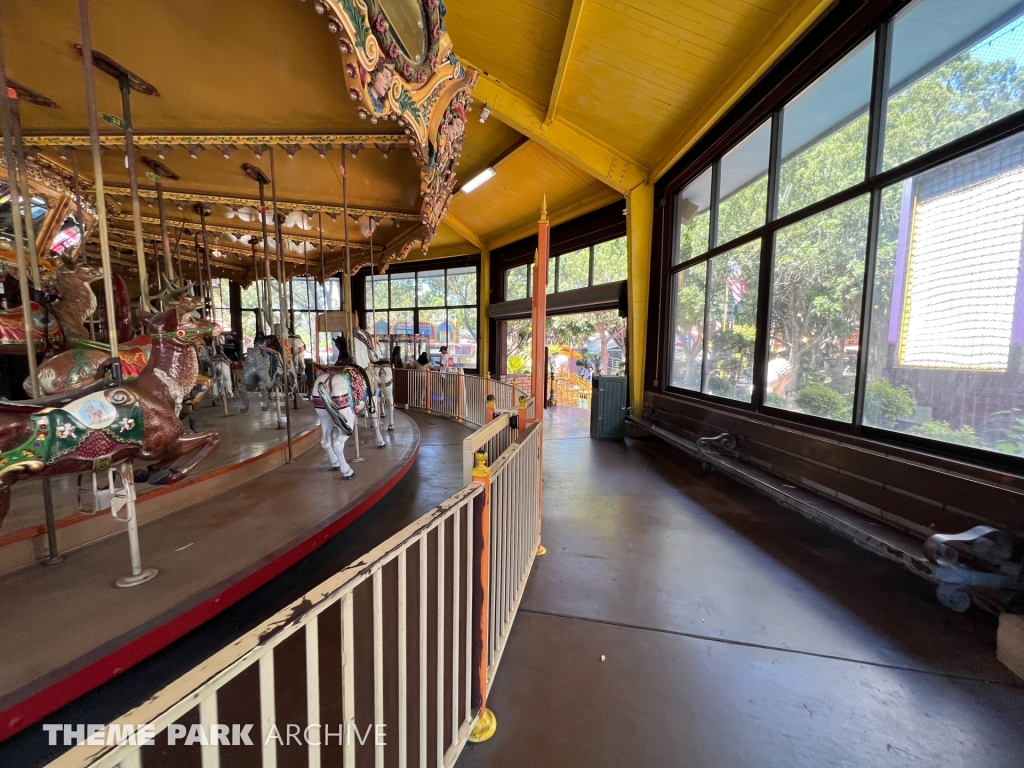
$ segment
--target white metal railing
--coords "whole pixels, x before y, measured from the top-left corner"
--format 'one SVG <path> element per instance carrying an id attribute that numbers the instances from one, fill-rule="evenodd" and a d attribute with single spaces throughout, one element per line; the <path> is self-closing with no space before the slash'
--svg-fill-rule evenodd
<path id="1" fill-rule="evenodd" d="M 295 744 L 304 751 L 299 761 L 307 766 L 369 764 L 447 768 L 454 763 L 482 713 L 539 545 L 542 423 L 532 422 L 512 431 L 509 414 L 502 414 L 476 433 L 469 446 L 506 446 L 489 466 L 483 453 L 476 456 L 471 479 L 461 491 L 105 728 L 97 745 L 79 744 L 50 765 L 136 768 L 145 763 L 175 764 L 187 755 L 173 749 L 195 749 L 203 768 L 218 768 L 221 762 L 275 767 L 279 758 L 292 763 L 296 755 L 282 753 L 291 718 L 306 726 Z M 252 745 L 229 743 L 240 724 L 224 720 L 248 705 L 251 711 Z M 202 725 L 203 741 L 186 748 L 184 723 Z M 158 744 L 143 747 L 127 734 L 145 725 Z M 374 724 L 374 737 L 380 724 L 385 725 L 383 740 L 361 736 Z M 173 729 L 179 729 L 176 747 L 165 746 Z M 323 743 L 333 730 L 338 743 Z"/>
<path id="2" fill-rule="evenodd" d="M 515 411 L 520 407 L 520 398 L 526 396 L 524 392 L 511 385 L 497 380 L 465 374 L 460 371 L 456 373 L 406 369 L 394 369 L 394 393 L 396 406 L 411 407 L 481 425 L 488 423 L 488 395 L 492 396 L 495 408 L 498 412 Z M 528 417 L 533 418 L 532 400 Z"/>
<path id="3" fill-rule="evenodd" d="M 535 422 L 528 426 L 519 440 L 500 456 L 490 469 L 490 596 L 488 618 L 488 634 L 487 683 L 489 689 L 503 651 L 540 543 L 541 444 L 542 424 Z"/>
<path id="4" fill-rule="evenodd" d="M 476 463 L 476 454 L 481 451 L 485 453 L 489 462 L 502 455 L 508 448 L 514 437 L 513 432 L 510 427 L 511 416 L 507 413 L 494 415 L 493 420 L 465 438 L 463 442 L 463 480 L 464 486 L 472 481 L 472 470 Z"/>

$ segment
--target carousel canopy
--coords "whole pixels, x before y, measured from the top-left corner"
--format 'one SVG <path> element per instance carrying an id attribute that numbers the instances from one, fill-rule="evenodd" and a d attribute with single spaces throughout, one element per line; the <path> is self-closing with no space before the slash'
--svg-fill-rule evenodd
<path id="1" fill-rule="evenodd" d="M 444 6 L 435 0 L 368 0 L 363 18 L 349 18 L 362 4 L 328 0 L 270 0 L 256 5 L 239 0 L 196 4 L 110 0 L 93 4 L 93 47 L 156 88 L 159 96 L 132 91 L 133 122 L 141 155 L 159 156 L 181 178 L 164 183 L 172 237 L 199 224 L 191 205 L 203 201 L 224 274 L 246 281 L 251 261 L 249 240 L 261 227 L 253 206 L 258 188 L 240 169 L 248 161 L 269 172 L 269 154 L 252 150 L 275 146 L 279 205 L 287 214 L 283 237 L 290 272 L 320 263 L 319 222 L 322 217 L 327 273 L 339 270 L 346 229 L 353 246 L 354 265 L 369 262 L 369 219 L 379 222 L 372 243 L 386 262 L 470 254 L 503 245 L 533 233 L 542 194 L 555 224 L 611 203 L 641 184 L 657 180 L 811 26 L 829 3 L 818 0 L 720 0 L 716 3 L 573 0 L 477 0 Z M 79 39 L 74 0 L 10 0 L 1 15 L 10 77 L 60 109 L 21 99 L 25 132 L 46 163 L 69 173 L 68 146 L 79 142 L 78 167 L 89 180 L 81 61 L 70 44 Z M 104 121 L 104 164 L 115 205 L 114 246 L 131 251 L 132 238 L 121 132 Z M 377 114 L 367 51 L 378 51 L 395 83 L 382 101 L 391 106 Z M 115 78 L 97 71 L 98 111 L 119 117 L 120 99 Z M 157 236 L 153 183 L 142 177 L 143 213 L 147 242 Z M 341 216 L 341 145 L 348 150 L 349 220 Z M 824 121 L 844 118 L 822 109 Z M 436 165 L 439 150 L 451 166 Z"/>

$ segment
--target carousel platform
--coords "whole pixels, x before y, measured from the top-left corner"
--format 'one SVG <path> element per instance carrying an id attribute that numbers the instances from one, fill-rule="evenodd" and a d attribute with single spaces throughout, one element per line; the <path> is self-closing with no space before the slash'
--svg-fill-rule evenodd
<path id="1" fill-rule="evenodd" d="M 353 465 L 357 475 L 347 481 L 330 469 L 326 455 L 321 450 L 307 451 L 293 461 L 186 507 L 144 523 L 140 529 L 143 567 L 160 569 L 157 578 L 134 588 L 117 589 L 113 582 L 130 570 L 127 536 L 117 534 L 70 552 L 59 565 L 29 567 L 0 577 L 4 611 L 0 616 L 0 646 L 7 651 L 0 659 L 0 741 L 106 681 L 180 637 L 262 585 L 328 541 L 380 500 L 412 467 L 420 446 L 420 431 L 413 420 L 396 411 L 394 432 L 386 434 L 387 446 L 378 450 L 369 434 L 361 433 L 361 450 L 368 461 Z M 345 452 L 351 462 L 355 447 L 350 439 Z"/>
<path id="2" fill-rule="evenodd" d="M 286 430 L 277 428 L 275 411 L 261 412 L 258 397 L 252 395 L 249 413 L 241 414 L 237 403 L 230 407 L 230 416 L 225 417 L 222 408 L 204 406 L 196 409 L 196 431 L 216 430 L 221 436 L 221 444 L 186 482 L 169 487 L 137 486 L 139 521 L 144 523 L 222 493 L 280 465 L 285 462 Z M 64 553 L 123 532 L 125 526 L 109 515 L 109 501 L 93 502 L 90 476 L 62 476 L 51 480 L 59 552 Z M 29 481 L 13 486 L 10 512 L 0 528 L 0 575 L 7 574 L 48 558 L 48 549 L 41 481 Z M 293 455 L 297 456 L 320 443 L 315 411 L 305 401 L 298 410 L 290 411 L 293 437 Z"/>

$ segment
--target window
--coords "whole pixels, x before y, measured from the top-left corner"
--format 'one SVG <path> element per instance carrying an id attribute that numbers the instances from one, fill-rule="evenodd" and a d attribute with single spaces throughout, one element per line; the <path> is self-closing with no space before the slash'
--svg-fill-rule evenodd
<path id="1" fill-rule="evenodd" d="M 509 301 L 527 298 L 531 293 L 529 289 L 530 265 L 523 265 L 505 271 L 505 300 Z"/>
<path id="2" fill-rule="evenodd" d="M 868 111 L 874 54 L 874 42 L 872 37 L 845 57 L 786 105 L 782 114 L 781 165 L 779 184 L 778 215 L 784 216 L 828 197 L 864 180 L 868 131 Z"/>
<path id="3" fill-rule="evenodd" d="M 223 330 L 231 330 L 230 296 L 229 281 L 223 278 L 214 278 L 211 295 L 213 311 L 213 319 Z"/>
<path id="4" fill-rule="evenodd" d="M 717 226 L 717 244 L 726 243 L 760 227 L 766 222 L 768 175 L 771 135 L 771 122 L 767 121 L 730 151 L 722 158 L 720 168 L 720 199 Z"/>
<path id="5" fill-rule="evenodd" d="M 674 289 L 673 320 L 675 335 L 672 374 L 670 380 L 672 386 L 750 403 L 752 397 L 758 285 L 761 245 L 759 239 L 677 272 Z"/>
<path id="6" fill-rule="evenodd" d="M 1024 397 L 1020 388 L 1021 349 L 1024 344 L 1024 272 L 1021 261 L 1024 227 L 1024 138 L 1017 136 L 887 188 L 883 195 L 872 307 L 871 342 L 864 410 L 865 425 L 1024 457 Z"/>
<path id="7" fill-rule="evenodd" d="M 672 386 L 684 389 L 699 391 L 701 387 L 704 340 L 704 325 L 706 297 L 707 262 L 702 262 L 694 266 L 680 271 L 675 276 L 673 293 L 674 345 L 673 361 L 670 382 Z"/>
<path id="8" fill-rule="evenodd" d="M 593 270 L 593 284 L 597 285 L 626 280 L 628 275 L 627 246 L 625 236 L 617 239 L 594 245 Z"/>
<path id="9" fill-rule="evenodd" d="M 684 263 L 707 252 L 710 247 L 710 217 L 712 198 L 712 169 L 708 168 L 700 177 L 679 193 L 677 200 L 677 209 L 679 232 L 679 244 L 675 263 Z"/>
<path id="10" fill-rule="evenodd" d="M 845 422 L 852 421 L 852 399 L 855 386 L 868 218 L 868 198 L 864 196 L 780 230 L 776 235 L 772 282 L 771 330 L 765 401 L 767 405 Z"/>
<path id="11" fill-rule="evenodd" d="M 587 248 L 558 256 L 558 291 L 562 292 L 587 287 L 590 282 L 590 249 Z"/>
<path id="12" fill-rule="evenodd" d="M 303 339 L 308 357 L 318 356 L 319 361 L 326 364 L 333 356 L 332 334 L 317 332 L 317 317 L 327 310 L 336 311 L 342 309 L 342 291 L 340 278 L 329 278 L 323 286 L 313 276 L 300 276 L 292 279 L 286 289 L 286 296 L 290 309 L 288 329 Z M 247 350 L 253 346 L 256 336 L 268 330 L 264 317 L 264 308 L 267 300 L 264 280 L 256 280 L 241 291 L 242 341 L 243 349 Z M 227 280 L 214 280 L 213 300 L 215 317 L 225 329 L 231 328 L 229 289 Z M 270 285 L 274 324 L 280 323 L 280 297 L 277 280 L 272 279 Z"/>
<path id="13" fill-rule="evenodd" d="M 664 334 L 665 386 L 698 397 L 711 396 L 780 415 L 829 421 L 836 430 L 862 429 L 873 436 L 996 461 L 1024 471 L 1024 161 L 1024 131 L 1019 114 L 1024 108 L 1024 3 L 1019 0 L 913 0 L 895 16 L 877 21 L 872 32 L 710 163 L 674 191 L 676 219 L 663 224 L 676 240 L 665 286 L 671 332 Z M 876 54 L 876 40 L 888 41 L 884 57 Z M 1001 130 L 981 130 L 1003 119 Z M 593 259 L 594 283 L 601 270 Z"/>
<path id="14" fill-rule="evenodd" d="M 754 348 L 756 334 L 757 298 L 761 243 L 759 239 L 709 260 L 709 267 L 706 330 L 707 347 L 703 391 L 709 394 L 745 402 L 752 401 Z"/>
<path id="15" fill-rule="evenodd" d="M 628 267 L 626 237 L 612 240 L 550 258 L 547 277 L 547 293 L 551 294 L 580 289 L 627 279 Z M 505 300 L 510 301 L 532 297 L 532 263 L 505 270 Z"/>
<path id="16" fill-rule="evenodd" d="M 898 16 L 892 28 L 892 49 L 888 86 L 883 167 L 889 169 L 1024 108 L 1024 18 L 1019 0 L 998 0 L 958 4 L 952 14 L 945 0 L 924 0 L 911 5 Z"/>
<path id="17" fill-rule="evenodd" d="M 393 273 L 373 277 L 368 284 L 373 286 L 372 294 L 375 303 L 367 308 L 367 323 L 378 337 L 384 337 L 401 348 L 403 359 L 410 360 L 425 351 L 437 357 L 441 345 L 448 345 L 459 367 L 475 368 L 477 364 L 478 324 L 478 269 L 474 266 Z M 511 283 L 506 272 L 506 287 Z"/>

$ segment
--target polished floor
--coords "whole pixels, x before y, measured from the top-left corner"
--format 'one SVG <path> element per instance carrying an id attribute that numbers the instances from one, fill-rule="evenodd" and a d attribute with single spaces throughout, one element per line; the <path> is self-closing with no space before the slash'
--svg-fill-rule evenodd
<path id="1" fill-rule="evenodd" d="M 464 748 L 459 768 L 530 768 L 805 766 L 812 768 L 836 766 L 1024 766 L 1024 685 L 995 660 L 995 624 L 985 613 L 955 614 L 936 603 L 931 586 L 717 475 L 706 475 L 697 464 L 655 441 L 590 441 L 581 415 L 564 408 L 549 411 L 546 419 L 543 541 L 549 554 L 537 559 L 489 699 L 499 725 L 492 740 Z"/>

